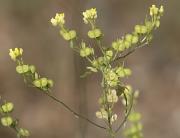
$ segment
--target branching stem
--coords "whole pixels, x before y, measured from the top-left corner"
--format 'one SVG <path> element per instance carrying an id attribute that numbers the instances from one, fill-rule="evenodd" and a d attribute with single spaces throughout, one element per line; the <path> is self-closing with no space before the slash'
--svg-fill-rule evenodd
<path id="1" fill-rule="evenodd" d="M 61 105 L 73 114 L 76 118 L 80 118 L 87 121 L 88 122 L 93 125 L 99 128 L 106 130 L 107 128 L 100 125 L 92 121 L 86 117 L 76 112 L 62 101 L 57 98 L 54 96 L 49 92 L 46 92 L 48 93 L 44 93 L 53 100 L 57 102 L 57 103 Z"/>

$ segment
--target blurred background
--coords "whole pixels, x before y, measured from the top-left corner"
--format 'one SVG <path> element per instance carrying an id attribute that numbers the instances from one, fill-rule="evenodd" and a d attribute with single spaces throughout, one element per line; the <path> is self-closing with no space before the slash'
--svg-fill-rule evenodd
<path id="1" fill-rule="evenodd" d="M 81 12 L 88 8 L 96 7 L 98 11 L 98 24 L 103 30 L 105 36 L 103 41 L 106 45 L 110 45 L 113 40 L 119 38 L 127 32 L 132 32 L 134 25 L 142 23 L 148 11 L 148 7 L 153 4 L 164 5 L 165 9 L 165 13 L 161 21 L 161 27 L 154 34 L 154 39 L 150 46 L 136 51 L 126 59 L 126 65 L 132 69 L 133 75 L 127 80 L 133 87 L 141 92 L 138 105 L 135 109 L 143 114 L 144 134 L 145 138 L 180 138 L 180 39 L 180 1 L 178 0 L 117 0 L 0 0 L 0 95 L 5 99 L 14 103 L 15 107 L 14 116 L 20 119 L 21 126 L 29 129 L 31 133 L 31 138 L 104 138 L 108 136 L 101 130 L 82 120 L 77 119 L 70 113 L 37 90 L 33 88 L 28 88 L 23 82 L 22 78 L 15 71 L 15 65 L 9 57 L 8 52 L 9 48 L 22 47 L 24 50 L 24 59 L 27 63 L 35 65 L 42 76 L 47 76 L 55 81 L 55 85 L 53 89 L 53 94 L 77 111 L 87 116 L 98 123 L 103 124 L 100 120 L 96 119 L 95 113 L 98 109 L 98 105 L 97 100 L 100 95 L 100 75 L 92 75 L 85 79 L 78 78 L 85 70 L 85 61 L 72 51 L 64 40 L 59 36 L 57 28 L 52 27 L 49 20 L 58 12 L 65 12 L 67 26 L 78 30 L 79 36 L 86 40 L 87 38 L 86 33 L 88 28 L 83 22 Z M 13 131 L 0 126 L 0 138 L 14 138 L 16 137 Z M 122 116 L 122 110 L 119 104 L 119 116 Z"/>

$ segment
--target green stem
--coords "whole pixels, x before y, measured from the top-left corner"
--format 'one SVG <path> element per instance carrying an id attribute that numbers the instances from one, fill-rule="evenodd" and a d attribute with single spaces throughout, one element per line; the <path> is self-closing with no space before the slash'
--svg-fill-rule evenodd
<path id="1" fill-rule="evenodd" d="M 133 48 L 126 53 L 119 56 L 115 58 L 112 62 L 112 63 L 118 60 L 123 59 L 134 52 L 134 51 L 147 45 L 149 43 L 147 42 L 146 42 L 142 44 Z"/>
<path id="2" fill-rule="evenodd" d="M 49 92 L 46 92 L 48 93 L 44 93 L 53 100 L 57 102 L 57 103 L 61 105 L 73 114 L 76 118 L 80 118 L 85 120 L 91 124 L 99 128 L 106 130 L 107 128 L 100 125 L 92 121 L 86 117 L 76 112 L 63 102 L 62 101 L 58 99 Z"/>
<path id="3" fill-rule="evenodd" d="M 127 113 L 124 118 L 124 119 L 116 130 L 115 133 L 116 133 L 120 130 L 127 120 L 129 115 L 130 115 L 133 105 L 134 99 L 134 92 L 131 97 L 131 100 L 129 109 Z"/>

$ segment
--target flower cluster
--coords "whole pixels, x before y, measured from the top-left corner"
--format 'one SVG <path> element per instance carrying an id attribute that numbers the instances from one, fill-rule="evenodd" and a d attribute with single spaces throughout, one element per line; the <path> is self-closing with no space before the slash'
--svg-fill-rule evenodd
<path id="1" fill-rule="evenodd" d="M 17 59 L 16 58 L 17 63 L 16 70 L 17 73 L 21 74 L 24 78 L 25 82 L 27 82 L 33 86 L 43 90 L 46 91 L 50 90 L 53 86 L 53 81 L 49 79 L 44 77 L 40 77 L 40 76 L 36 70 L 36 67 L 33 65 L 24 64 L 24 62 L 22 58 L 22 54 L 18 56 L 21 58 Z M 15 51 L 17 49 L 21 49 L 22 51 L 22 48 L 15 48 L 15 50 L 10 49 L 10 53 L 11 51 Z"/>
<path id="2" fill-rule="evenodd" d="M 14 108 L 14 104 L 10 102 L 3 102 L 0 106 L 0 116 L 2 116 L 1 119 L 1 124 L 5 127 L 9 127 L 15 130 L 17 134 L 17 136 L 18 138 L 23 137 L 29 137 L 30 134 L 28 130 L 23 128 L 19 128 L 18 125 L 18 121 L 11 116 L 11 114 Z"/>
<path id="3" fill-rule="evenodd" d="M 21 57 L 23 53 L 23 49 L 21 48 L 16 48 L 13 50 L 14 49 L 10 49 L 9 54 L 12 60 L 16 61 L 17 59 L 17 58 Z"/>
<path id="4" fill-rule="evenodd" d="M 152 5 L 150 8 L 150 15 L 153 16 L 157 16 L 155 15 L 161 14 L 162 15 L 164 11 L 164 7 L 162 6 L 159 7 L 161 8 L 157 8 L 156 5 Z"/>
<path id="5" fill-rule="evenodd" d="M 64 17 L 65 17 L 64 13 L 60 13 L 59 15 L 58 12 L 54 18 L 51 18 L 51 22 L 53 26 L 63 26 L 65 23 Z"/>
<path id="6" fill-rule="evenodd" d="M 60 27 L 60 34 L 65 40 L 70 41 L 76 38 L 76 31 L 74 30 L 70 30 L 66 29 L 65 24 L 65 18 L 64 20 L 65 14 L 63 13 L 57 13 L 54 18 L 51 18 L 51 22 L 53 26 L 57 26 Z"/>
<path id="7" fill-rule="evenodd" d="M 97 17 L 97 13 L 96 8 L 92 8 L 88 10 L 87 9 L 84 13 L 83 11 L 83 19 L 85 24 L 91 23 L 95 21 Z"/>

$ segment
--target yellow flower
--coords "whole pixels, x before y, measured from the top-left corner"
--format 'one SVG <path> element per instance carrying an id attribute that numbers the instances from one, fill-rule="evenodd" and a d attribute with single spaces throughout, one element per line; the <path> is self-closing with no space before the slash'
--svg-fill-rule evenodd
<path id="1" fill-rule="evenodd" d="M 152 5 L 150 8 L 150 14 L 151 16 L 156 15 L 157 15 L 159 10 L 156 6 L 157 5 Z"/>
<path id="2" fill-rule="evenodd" d="M 97 13 L 96 8 L 92 8 L 88 10 L 87 10 L 84 12 L 83 13 L 84 18 L 83 19 L 85 24 L 88 24 L 90 20 L 95 20 L 97 17 Z"/>
<path id="3" fill-rule="evenodd" d="M 23 49 L 21 48 L 16 48 L 13 50 L 14 49 L 9 49 L 9 54 L 12 60 L 16 61 L 17 57 L 22 56 L 23 52 Z"/>
<path id="4" fill-rule="evenodd" d="M 55 26 L 60 25 L 64 25 L 65 23 L 64 17 L 65 17 L 64 13 L 60 13 L 59 15 L 57 12 L 55 18 L 52 18 L 51 21 L 52 25 Z"/>

